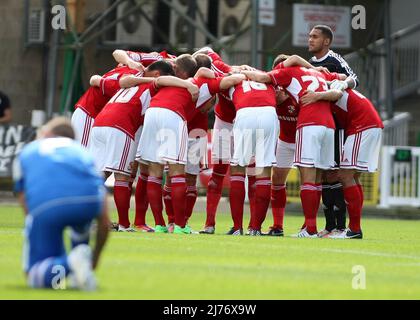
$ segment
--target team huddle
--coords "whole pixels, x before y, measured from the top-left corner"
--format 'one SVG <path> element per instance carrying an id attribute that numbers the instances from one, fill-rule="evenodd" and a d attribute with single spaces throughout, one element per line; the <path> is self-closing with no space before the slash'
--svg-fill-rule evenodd
<path id="1" fill-rule="evenodd" d="M 279 55 L 274 62 L 272 71 L 266 73 L 247 66 L 229 66 L 211 48 L 203 48 L 191 55 L 187 54 L 175 57 L 166 53 L 144 53 L 116 50 L 113 55 L 120 65 L 102 76 L 92 76 L 89 89 L 78 101 L 72 120 L 77 139 L 94 157 L 96 167 L 107 177 L 115 175 L 114 196 L 119 218 L 117 231 L 141 231 L 162 233 L 189 234 L 193 232 L 188 224 L 197 198 L 197 176 L 210 160 L 213 165 L 213 172 L 207 187 L 206 219 L 202 233 L 211 234 L 215 233 L 217 207 L 221 197 L 224 178 L 230 168 L 230 204 L 233 226 L 228 235 L 242 235 L 245 195 L 245 182 L 247 177 L 251 216 L 248 227 L 248 235 L 259 236 L 271 204 L 274 223 L 267 235 L 282 236 L 286 202 L 286 180 L 291 168 L 298 167 L 301 178 L 301 199 L 305 222 L 295 237 L 363 238 L 360 223 L 363 204 L 363 191 L 359 180 L 360 172 L 373 172 L 377 170 L 383 124 L 372 103 L 354 88 L 356 84 L 352 76 L 329 72 L 326 68 L 314 66 L 298 56 Z M 349 227 L 319 232 L 316 220 L 322 193 L 322 172 L 337 169 L 342 185 L 350 222 Z M 213 130 L 211 159 L 207 159 L 208 114 L 213 108 L 216 116 Z M 133 182 L 138 177 L 135 194 L 136 212 L 134 222 L 130 222 L 129 213 Z M 335 144 L 336 124 L 345 132 L 338 152 Z M 146 224 L 145 217 L 150 204 L 156 226 L 152 228 Z"/>

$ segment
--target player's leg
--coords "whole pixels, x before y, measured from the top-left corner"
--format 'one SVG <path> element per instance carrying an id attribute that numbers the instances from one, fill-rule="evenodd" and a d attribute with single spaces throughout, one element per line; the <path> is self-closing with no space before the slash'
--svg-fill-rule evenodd
<path id="1" fill-rule="evenodd" d="M 320 236 L 327 235 L 331 233 L 336 227 L 336 223 L 334 213 L 334 202 L 332 188 L 331 190 L 332 185 L 328 182 L 327 177 L 328 172 L 326 170 L 322 178 L 322 197 L 323 209 L 325 217 L 326 222 L 325 229 L 320 232 Z"/>
<path id="2" fill-rule="evenodd" d="M 255 207 L 256 205 L 255 200 L 256 202 L 256 185 L 257 179 L 255 163 L 252 163 L 251 165 L 247 167 L 246 174 L 248 182 L 248 196 L 250 211 L 250 220 L 248 230 L 253 228 L 251 227 L 258 222 L 251 220 L 256 217 Z"/>
<path id="3" fill-rule="evenodd" d="M 293 166 L 295 153 L 296 144 L 287 143 L 279 139 L 278 139 L 276 151 L 276 166 L 273 167 L 271 201 L 274 223 L 267 235 L 276 236 L 283 236 L 283 226 L 287 196 L 286 181 L 290 171 Z"/>
<path id="4" fill-rule="evenodd" d="M 251 112 L 253 108 L 248 108 L 238 111 L 233 130 L 234 144 L 234 150 L 231 162 L 230 173 L 230 191 L 229 198 L 232 218 L 234 225 L 228 233 L 230 235 L 243 235 L 243 221 L 245 193 L 245 181 L 246 167 L 251 164 L 255 153 L 255 144 L 254 142 L 256 135 L 254 127 L 256 126 L 255 119 L 251 117 Z M 250 220 L 254 220 L 252 216 Z"/>
<path id="5" fill-rule="evenodd" d="M 98 169 L 108 174 L 113 173 L 115 177 L 114 188 L 114 200 L 117 208 L 119 220 L 118 231 L 135 231 L 130 226 L 129 213 L 131 194 L 133 164 L 135 163 L 136 152 L 138 147 L 138 142 L 124 132 L 112 127 L 94 127 L 92 133 L 91 145 L 90 149 L 96 160 Z"/>
<path id="6" fill-rule="evenodd" d="M 94 121 L 95 120 L 80 108 L 77 108 L 73 114 L 71 120 L 72 126 L 74 129 L 76 142 L 78 140 L 83 147 L 88 148 L 90 140 L 90 136 Z"/>
<path id="7" fill-rule="evenodd" d="M 163 197 L 165 208 L 166 214 L 168 218 L 168 232 L 172 234 L 175 226 L 175 218 L 173 208 L 172 198 L 171 191 L 171 179 L 170 179 L 168 171 L 165 172 L 166 176 L 165 183 L 163 190 Z"/>
<path id="8" fill-rule="evenodd" d="M 262 225 L 265 220 L 268 209 L 270 204 L 271 196 L 271 167 L 266 167 L 264 168 L 259 168 L 258 171 L 259 173 L 256 178 L 255 203 L 255 218 L 251 220 L 253 220 L 253 225 L 251 225 L 250 234 L 252 236 L 258 236 L 262 235 L 261 230 Z"/>
<path id="9" fill-rule="evenodd" d="M 378 167 L 380 149 L 382 137 L 382 130 L 378 128 L 372 128 L 348 137 L 344 146 L 341 164 L 340 177 L 344 187 L 344 194 L 349 214 L 349 228 L 340 235 L 336 236 L 339 238 L 354 239 L 363 239 L 361 227 L 361 219 L 363 204 L 363 191 L 360 186 L 360 174 L 357 172 L 375 172 Z"/>
<path id="10" fill-rule="evenodd" d="M 185 211 L 186 221 L 186 225 L 188 225 L 188 222 L 192 215 L 196 201 L 198 196 L 197 183 L 197 175 L 195 175 L 187 173 L 186 176 L 187 189 L 186 196 L 186 207 Z"/>
<path id="11" fill-rule="evenodd" d="M 82 226 L 90 225 L 91 220 L 99 215 L 102 209 L 104 200 L 104 194 L 99 194 L 96 196 L 91 196 L 87 201 L 85 197 L 81 196 L 79 201 L 74 201 L 65 205 L 51 206 L 34 216 L 29 215 L 26 220 L 25 233 L 25 243 L 24 252 L 25 270 L 28 275 L 28 282 L 31 287 L 38 288 L 49 288 L 60 289 L 66 286 L 65 279 L 70 275 L 75 276 L 75 282 L 76 288 L 87 290 L 95 289 L 96 285 L 92 269 L 92 259 L 90 247 L 85 244 L 77 245 L 67 256 L 64 248 L 63 237 L 64 228 L 68 226 L 75 230 L 80 230 Z M 68 199 L 64 198 L 61 203 Z"/>
<path id="12" fill-rule="evenodd" d="M 349 215 L 349 231 L 355 235 L 359 235 L 362 237 L 360 221 L 361 221 L 362 210 L 363 200 L 361 193 L 360 195 L 359 187 L 356 182 L 355 178 L 357 171 L 353 169 L 344 169 L 340 171 L 340 177 L 343 184 L 344 190 L 344 195 Z M 347 234 L 347 231 L 343 232 Z"/>
<path id="13" fill-rule="evenodd" d="M 317 227 L 316 220 L 320 202 L 321 186 L 317 184 L 317 167 L 321 168 L 326 165 L 321 164 L 328 161 L 322 161 L 321 157 L 323 141 L 322 139 L 326 134 L 327 128 L 320 126 L 311 126 L 301 128 L 297 131 L 296 142 L 296 146 L 295 165 L 299 168 L 301 179 L 301 196 L 302 206 L 305 218 L 305 229 L 295 236 L 302 237 L 315 237 L 317 234 Z M 332 158 L 330 167 L 333 165 L 333 154 L 328 156 Z M 333 140 L 329 142 L 333 145 Z M 333 139 L 333 136 L 329 137 Z"/>
<path id="14" fill-rule="evenodd" d="M 255 126 L 255 142 L 253 154 L 255 160 L 256 172 L 255 209 L 255 216 L 253 228 L 249 235 L 261 235 L 261 229 L 262 225 L 265 220 L 270 203 L 271 197 L 271 191 L 272 181 L 271 183 L 272 169 L 273 165 L 276 164 L 276 151 L 280 128 L 278 119 L 274 108 L 259 108 L 257 115 L 253 115 Z"/>
<path id="15" fill-rule="evenodd" d="M 359 192 L 362 198 L 362 207 L 363 209 L 364 199 L 364 191 L 363 186 L 361 180 L 361 173 L 359 172 L 357 172 L 355 176 L 355 180 L 359 190 Z"/>
<path id="16" fill-rule="evenodd" d="M 178 234 L 191 233 L 190 229 L 186 227 L 186 195 L 187 187 L 185 173 L 185 165 L 181 164 L 169 163 L 169 175 L 171 182 L 171 191 L 175 222 L 174 234 Z"/>
<path id="17" fill-rule="evenodd" d="M 155 221 L 155 232 L 160 233 L 167 233 L 166 224 L 163 215 L 162 190 L 163 165 L 159 163 L 153 163 L 153 162 L 149 164 L 149 178 L 147 184 L 147 195 L 149 202 Z"/>
<path id="18" fill-rule="evenodd" d="M 232 138 L 233 125 L 221 120 L 216 115 L 212 139 L 212 155 L 211 159 L 213 164 L 212 175 L 208 183 L 207 193 L 206 214 L 206 221 L 204 230 L 202 232 L 207 234 L 207 230 L 214 234 L 215 221 L 217 208 L 222 195 L 223 183 L 225 176 L 229 169 L 230 160 L 232 155 L 232 144 L 233 136 Z"/>
<path id="19" fill-rule="evenodd" d="M 274 167 L 273 170 L 272 180 L 271 201 L 273 217 L 273 226 L 269 229 L 268 235 L 273 236 L 283 236 L 283 229 L 285 210 L 286 205 L 287 201 L 287 194 L 286 183 L 290 168 L 280 168 Z"/>
<path id="20" fill-rule="evenodd" d="M 214 233 L 214 229 L 216 224 L 216 216 L 217 208 L 221 198 L 223 186 L 223 182 L 226 175 L 229 169 L 229 164 L 215 163 L 212 170 L 212 174 L 207 187 L 206 219 L 205 228 L 200 233 Z"/>
<path id="21" fill-rule="evenodd" d="M 231 235 L 243 235 L 243 215 L 244 211 L 245 191 L 245 178 L 246 168 L 244 167 L 231 165 L 230 170 L 230 190 L 229 197 L 231 212 L 232 219 L 234 224 L 230 231 L 226 234 Z"/>
<path id="22" fill-rule="evenodd" d="M 155 230 L 146 224 L 146 215 L 149 204 L 147 196 L 147 185 L 149 174 L 149 169 L 147 164 L 139 162 L 139 166 L 140 174 L 137 182 L 135 194 L 136 212 L 134 225 L 137 230 L 141 230 L 147 232 L 152 232 Z"/>
<path id="23" fill-rule="evenodd" d="M 337 173 L 334 173 L 335 169 L 327 178 L 331 188 L 332 197 L 333 201 L 333 211 L 335 224 L 338 231 L 343 231 L 346 227 L 346 204 L 344 198 L 343 186 L 340 182 Z M 344 130 L 340 129 L 335 130 L 334 143 L 334 152 L 335 168 L 338 169 L 340 165 L 341 155 L 343 151 L 344 141 L 345 139 L 344 134 Z"/>
<path id="24" fill-rule="evenodd" d="M 24 268 L 27 275 L 27 281 L 29 286 L 33 288 L 59 288 L 65 286 L 65 278 L 69 275 L 70 271 L 63 241 L 63 227 L 60 228 L 47 219 L 47 212 L 35 217 L 28 215 L 25 222 L 25 236 L 23 254 Z"/>
<path id="25" fill-rule="evenodd" d="M 135 230 L 130 227 L 130 222 L 129 215 L 130 203 L 131 195 L 132 191 L 130 187 L 130 183 L 131 179 L 130 176 L 122 174 L 114 173 L 115 178 L 114 187 L 114 199 L 118 214 L 119 222 L 118 220 L 119 226 L 119 231 L 124 231 L 131 232 Z"/>
<path id="26" fill-rule="evenodd" d="M 337 232 L 344 231 L 346 228 L 346 211 L 347 213 L 346 205 L 344 197 L 344 192 L 342 183 L 340 182 L 339 173 L 335 169 L 333 175 L 336 175 L 330 181 L 331 188 L 332 194 L 334 200 L 333 209 L 335 228 Z"/>
<path id="27" fill-rule="evenodd" d="M 198 196 L 197 185 L 197 178 L 200 173 L 201 169 L 201 164 L 205 169 L 207 166 L 207 137 L 204 132 L 202 133 L 198 133 L 196 138 L 189 138 L 188 147 L 187 164 L 185 168 L 186 176 L 187 187 L 186 200 L 186 223 L 188 226 L 188 221 L 192 215 L 195 204 Z M 194 130 L 189 134 L 194 135 Z"/>

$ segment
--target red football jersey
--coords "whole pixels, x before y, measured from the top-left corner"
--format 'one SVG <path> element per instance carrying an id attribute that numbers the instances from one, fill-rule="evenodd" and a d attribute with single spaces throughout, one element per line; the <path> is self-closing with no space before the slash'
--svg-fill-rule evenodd
<path id="1" fill-rule="evenodd" d="M 342 98 L 333 104 L 333 110 L 339 123 L 345 130 L 347 136 L 353 135 L 365 130 L 373 128 L 384 128 L 383 123 L 378 113 L 370 100 L 363 96 L 362 94 L 355 90 L 347 89 L 343 94 Z"/>
<path id="2" fill-rule="evenodd" d="M 153 98 L 150 105 L 150 108 L 160 107 L 161 108 L 165 108 L 174 111 L 186 121 L 191 121 L 197 110 L 199 108 L 209 101 L 214 95 L 220 91 L 220 83 L 222 78 L 209 79 L 205 78 L 195 78 L 191 80 L 200 88 L 199 98 L 196 103 L 192 103 L 191 95 L 187 89 L 175 87 L 164 87 L 159 89 L 157 93 Z"/>
<path id="3" fill-rule="evenodd" d="M 126 51 L 126 52 L 131 59 L 137 62 L 139 62 L 145 67 L 147 67 L 153 63 L 157 61 L 161 61 L 165 58 L 159 53 L 146 53 L 140 52 Z"/>
<path id="4" fill-rule="evenodd" d="M 204 113 L 200 112 L 201 111 L 197 109 L 193 116 L 191 120 L 187 122 L 188 132 L 189 133 L 190 133 L 195 130 L 195 133 L 200 133 L 200 136 L 204 136 L 203 137 L 207 135 L 208 125 L 208 112 Z"/>
<path id="5" fill-rule="evenodd" d="M 265 84 L 247 80 L 245 80 L 239 84 L 229 90 L 229 95 L 237 111 L 243 108 L 252 107 L 265 107 L 269 106 L 276 107 L 276 96 L 274 88 L 272 85 L 267 85 Z"/>
<path id="6" fill-rule="evenodd" d="M 292 99 L 290 97 L 280 105 L 277 106 L 276 109 L 280 124 L 280 140 L 285 141 L 283 142 L 294 144 L 296 139 L 297 124 L 299 112 L 299 106 L 295 106 Z"/>
<path id="7" fill-rule="evenodd" d="M 195 106 L 196 108 L 192 117 L 188 122 L 188 132 L 197 129 L 207 132 L 208 128 L 208 113 L 202 113 L 199 109 L 211 100 L 220 90 L 220 83 L 222 78 L 211 79 L 205 78 L 194 78 L 193 81 L 200 89 L 200 93 L 199 98 Z"/>
<path id="8" fill-rule="evenodd" d="M 338 74 L 334 73 L 330 74 L 325 74 L 314 70 L 298 67 L 293 67 L 289 68 L 278 68 L 268 73 L 272 79 L 273 84 L 281 86 L 287 91 L 289 95 L 294 101 L 296 105 L 300 105 L 300 99 L 304 94 L 308 90 L 316 92 L 324 92 L 328 90 L 327 81 L 332 81 L 338 79 Z M 301 106 L 298 121 L 297 128 L 308 126 L 324 126 L 330 128 L 335 129 L 335 125 L 331 110 L 330 103 L 325 101 L 319 101 L 315 103 L 304 107 Z"/>
<path id="9" fill-rule="evenodd" d="M 94 122 L 94 127 L 111 127 L 116 128 L 124 132 L 134 140 L 135 139 L 135 135 L 139 128 L 143 125 L 144 115 L 151 101 L 151 96 L 155 93 L 155 89 L 153 83 L 145 84 L 126 89 L 120 89 L 105 106 L 101 112 L 99 113 Z"/>
<path id="10" fill-rule="evenodd" d="M 211 70 L 214 71 L 217 77 L 221 77 L 230 72 L 231 72 L 231 66 L 230 66 L 224 62 L 220 56 L 215 52 L 211 50 L 208 54 L 212 62 Z"/>
<path id="11" fill-rule="evenodd" d="M 75 109 L 80 108 L 86 112 L 90 117 L 95 118 L 103 108 L 110 99 L 112 97 L 120 90 L 119 81 L 122 76 L 126 74 L 132 74 L 134 75 L 139 74 L 138 70 L 134 70 L 124 66 L 122 67 L 118 67 L 108 72 L 102 76 L 100 87 L 90 87 L 75 105 Z"/>
<path id="12" fill-rule="evenodd" d="M 232 102 L 223 95 L 219 93 L 219 96 L 218 94 L 219 100 L 216 106 L 215 107 L 215 113 L 219 119 L 220 119 L 225 122 L 229 123 L 233 123 L 236 117 L 236 111 L 235 107 Z"/>

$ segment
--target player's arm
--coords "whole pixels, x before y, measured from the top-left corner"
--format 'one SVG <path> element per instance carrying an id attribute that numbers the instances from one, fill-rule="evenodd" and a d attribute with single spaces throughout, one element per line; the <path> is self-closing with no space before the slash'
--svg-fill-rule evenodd
<path id="1" fill-rule="evenodd" d="M 195 57 L 199 54 L 204 54 L 206 55 L 212 52 L 215 52 L 209 47 L 204 47 L 200 49 L 193 53 L 192 56 Z"/>
<path id="2" fill-rule="evenodd" d="M 241 71 L 241 74 L 245 75 L 249 80 L 262 83 L 272 83 L 272 79 L 269 74 L 259 71 Z"/>
<path id="3" fill-rule="evenodd" d="M 315 67 L 306 60 L 303 58 L 297 55 L 292 55 L 283 62 L 283 66 L 286 68 L 296 66 L 305 67 L 303 68 L 313 69 L 322 72 L 329 73 L 328 69 L 324 67 Z"/>
<path id="4" fill-rule="evenodd" d="M 157 89 L 161 88 L 162 87 L 170 87 L 168 86 L 183 88 L 187 89 L 190 93 L 192 97 L 193 101 L 197 101 L 199 93 L 199 89 L 197 85 L 193 84 L 190 80 L 184 80 L 176 77 L 170 76 L 162 76 L 155 79 L 155 85 Z"/>
<path id="5" fill-rule="evenodd" d="M 98 75 L 93 75 L 90 79 L 90 86 L 95 87 L 100 87 L 101 80 L 104 78 Z"/>
<path id="6" fill-rule="evenodd" d="M 140 71 L 144 71 L 145 69 L 141 62 L 133 61 L 135 60 L 131 59 L 127 52 L 123 50 L 118 50 L 118 49 L 113 52 L 113 56 L 116 62 L 127 66 L 131 69 L 139 70 Z"/>
<path id="7" fill-rule="evenodd" d="M 203 67 L 199 69 L 195 75 L 194 78 L 201 78 L 199 77 L 212 79 L 216 78 L 216 77 L 213 71 L 207 68 Z"/>
<path id="8" fill-rule="evenodd" d="M 338 100 L 343 96 L 343 92 L 339 90 L 329 90 L 325 92 L 320 92 L 306 91 L 302 97 L 300 99 L 301 104 L 304 106 L 315 103 L 316 102 L 321 100 L 334 102 Z"/>
<path id="9" fill-rule="evenodd" d="M 226 90 L 232 87 L 237 85 L 243 81 L 246 80 L 246 76 L 243 74 L 233 74 L 235 75 L 228 76 L 223 78 L 220 83 L 220 89 L 222 90 Z"/>
<path id="10" fill-rule="evenodd" d="M 97 219 L 97 229 L 95 247 L 93 251 L 93 259 L 92 264 L 93 270 L 97 268 L 99 261 L 100 255 L 107 240 L 109 231 L 110 220 L 108 214 L 107 202 L 105 198 L 102 212 Z"/>
<path id="11" fill-rule="evenodd" d="M 242 65 L 238 66 L 232 66 L 231 69 L 232 69 L 231 72 L 234 73 L 240 73 L 242 71 L 256 71 L 257 69 L 252 67 L 248 65 Z"/>
<path id="12" fill-rule="evenodd" d="M 128 75 L 123 77 L 119 80 L 120 87 L 123 88 L 129 88 L 143 84 L 152 82 L 157 78 L 139 77 L 132 75 Z"/>
<path id="13" fill-rule="evenodd" d="M 331 89 L 343 91 L 347 89 L 351 89 L 355 88 L 356 84 L 354 78 L 345 74 L 336 74 L 336 78 L 331 82 L 330 87 Z"/>
<path id="14" fill-rule="evenodd" d="M 343 61 L 339 61 L 340 69 L 339 67 L 338 73 L 345 74 L 347 79 L 345 81 L 347 85 L 347 88 L 353 89 L 357 87 L 359 85 L 359 81 L 357 76 L 354 72 L 350 67 L 346 61 L 342 60 Z"/>

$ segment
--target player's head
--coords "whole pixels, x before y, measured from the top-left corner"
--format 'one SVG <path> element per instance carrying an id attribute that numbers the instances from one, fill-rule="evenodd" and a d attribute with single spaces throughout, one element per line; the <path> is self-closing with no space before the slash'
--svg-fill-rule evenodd
<path id="1" fill-rule="evenodd" d="M 282 54 L 278 55 L 275 59 L 273 63 L 272 69 L 274 69 L 281 63 L 287 60 L 290 56 L 285 54 Z"/>
<path id="2" fill-rule="evenodd" d="M 144 76 L 147 77 L 153 77 L 166 76 L 170 75 L 171 76 L 175 76 L 175 72 L 170 62 L 164 60 L 155 62 L 146 68 Z"/>
<path id="3" fill-rule="evenodd" d="M 41 130 L 40 135 L 39 133 L 40 138 L 45 138 L 62 137 L 66 138 L 75 139 L 75 133 L 70 121 L 70 120 L 64 117 L 58 117 L 51 120 L 41 128 Z"/>
<path id="4" fill-rule="evenodd" d="M 188 54 L 183 54 L 176 59 L 175 64 L 175 72 L 176 76 L 182 79 L 186 79 L 190 78 L 194 76 L 198 70 L 197 63 L 195 59 L 190 55 Z"/>
<path id="5" fill-rule="evenodd" d="M 212 62 L 210 58 L 210 57 L 206 56 L 208 55 L 202 54 L 198 54 L 193 58 L 195 58 L 197 65 L 198 69 L 203 67 L 206 68 L 211 69 Z"/>
<path id="6" fill-rule="evenodd" d="M 309 52 L 316 54 L 323 51 L 324 50 L 329 49 L 332 44 L 334 36 L 333 33 L 332 29 L 328 26 L 324 25 L 316 25 L 312 30 L 309 35 L 308 46 L 309 44 Z"/>

